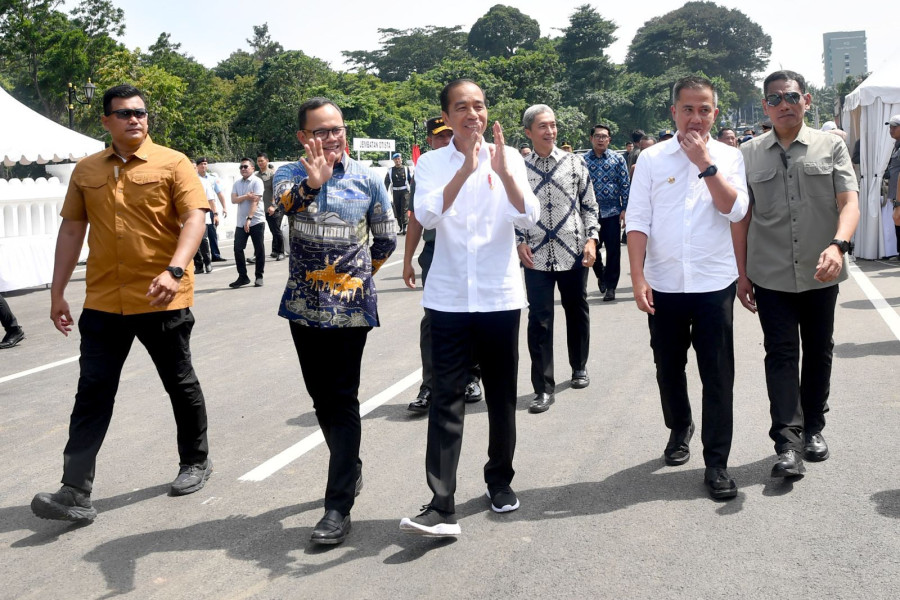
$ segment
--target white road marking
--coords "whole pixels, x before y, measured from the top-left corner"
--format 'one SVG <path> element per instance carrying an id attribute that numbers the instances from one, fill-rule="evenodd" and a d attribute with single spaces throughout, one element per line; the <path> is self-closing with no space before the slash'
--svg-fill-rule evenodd
<path id="1" fill-rule="evenodd" d="M 273 474 L 324 442 L 324 436 L 320 429 L 300 441 L 237 479 L 240 481 L 261 481 Z M 363 403 L 360 407 L 360 413 L 362 418 L 372 411 L 418 382 L 422 376 L 422 370 L 418 369 Z"/>
<path id="2" fill-rule="evenodd" d="M 79 359 L 81 355 L 77 355 L 65 359 L 16 373 L 0 378 L 0 384 L 23 377 L 59 366 L 73 362 Z"/>
<path id="3" fill-rule="evenodd" d="M 858 268 L 855 262 L 850 262 L 850 273 L 878 313 L 888 326 L 896 338 L 900 341 L 900 316 L 893 307 L 889 304 L 863 271 Z"/>

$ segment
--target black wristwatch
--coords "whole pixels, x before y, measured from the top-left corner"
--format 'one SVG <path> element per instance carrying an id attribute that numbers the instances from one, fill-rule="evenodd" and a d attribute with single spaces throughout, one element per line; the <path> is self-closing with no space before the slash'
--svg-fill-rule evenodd
<path id="1" fill-rule="evenodd" d="M 841 250 L 842 254 L 846 254 L 852 251 L 853 246 L 850 242 L 838 239 L 833 239 L 829 245 L 835 245 Z"/>
<path id="2" fill-rule="evenodd" d="M 698 178 L 702 178 L 706 177 L 713 176 L 718 172 L 717 166 L 713 164 L 703 171 L 698 174 Z"/>
<path id="3" fill-rule="evenodd" d="M 184 273 L 184 269 L 176 266 L 168 266 L 166 269 L 174 278 L 179 280 L 183 277 Z"/>

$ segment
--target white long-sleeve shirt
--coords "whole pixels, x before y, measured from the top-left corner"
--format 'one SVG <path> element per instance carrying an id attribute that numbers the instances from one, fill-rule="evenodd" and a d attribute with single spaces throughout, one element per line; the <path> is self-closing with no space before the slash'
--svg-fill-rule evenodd
<path id="1" fill-rule="evenodd" d="M 724 214 L 716 209 L 705 180 L 698 177 L 699 169 L 688 159 L 676 136 L 642 151 L 634 172 L 626 217 L 626 232 L 639 231 L 649 236 L 643 274 L 653 290 L 662 292 L 679 293 L 711 292 L 723 289 L 736 280 L 738 274 L 729 223 L 740 221 L 745 215 L 749 205 L 743 157 L 739 150 L 709 138 L 705 146 L 719 173 L 737 190 L 737 197 L 730 213 Z"/>
<path id="2" fill-rule="evenodd" d="M 444 188 L 463 164 L 464 158 L 452 141 L 448 146 L 425 154 L 418 161 L 416 172 L 416 191 L 415 214 L 423 228 L 436 230 L 435 253 L 424 290 L 422 304 L 427 308 L 448 312 L 490 312 L 519 309 L 527 306 L 519 260 L 515 245 L 515 227 L 527 229 L 535 225 L 540 215 L 540 206 L 529 185 L 523 160 L 516 150 L 507 146 L 505 152 L 507 164 L 524 197 L 525 212 L 521 213 L 510 203 L 503 184 L 490 165 L 489 144 L 483 143 L 478 156 L 479 166 L 467 179 L 452 205 L 444 213 Z"/>

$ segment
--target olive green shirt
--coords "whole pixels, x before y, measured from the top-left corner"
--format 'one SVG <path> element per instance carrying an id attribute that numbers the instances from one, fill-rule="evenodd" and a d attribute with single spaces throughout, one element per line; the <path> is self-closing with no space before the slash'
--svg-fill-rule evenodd
<path id="1" fill-rule="evenodd" d="M 823 283 L 814 279 L 819 256 L 836 236 L 839 212 L 836 198 L 839 193 L 859 190 L 846 145 L 838 136 L 809 128 L 803 124 L 796 138 L 784 152 L 773 130 L 742 144 L 752 215 L 747 242 L 747 275 L 753 283 L 772 290 L 795 293 L 832 286 L 848 278 L 848 264 L 846 255 L 840 276 L 834 281 Z"/>

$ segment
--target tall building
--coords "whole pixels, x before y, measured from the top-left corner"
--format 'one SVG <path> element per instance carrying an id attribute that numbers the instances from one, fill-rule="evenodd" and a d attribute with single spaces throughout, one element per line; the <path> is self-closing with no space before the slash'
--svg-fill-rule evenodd
<path id="1" fill-rule="evenodd" d="M 868 72 L 867 63 L 866 36 L 865 31 L 855 31 L 851 32 L 832 32 L 823 34 L 824 51 L 823 60 L 826 86 L 831 87 L 841 83 L 849 76 L 863 75 Z"/>

